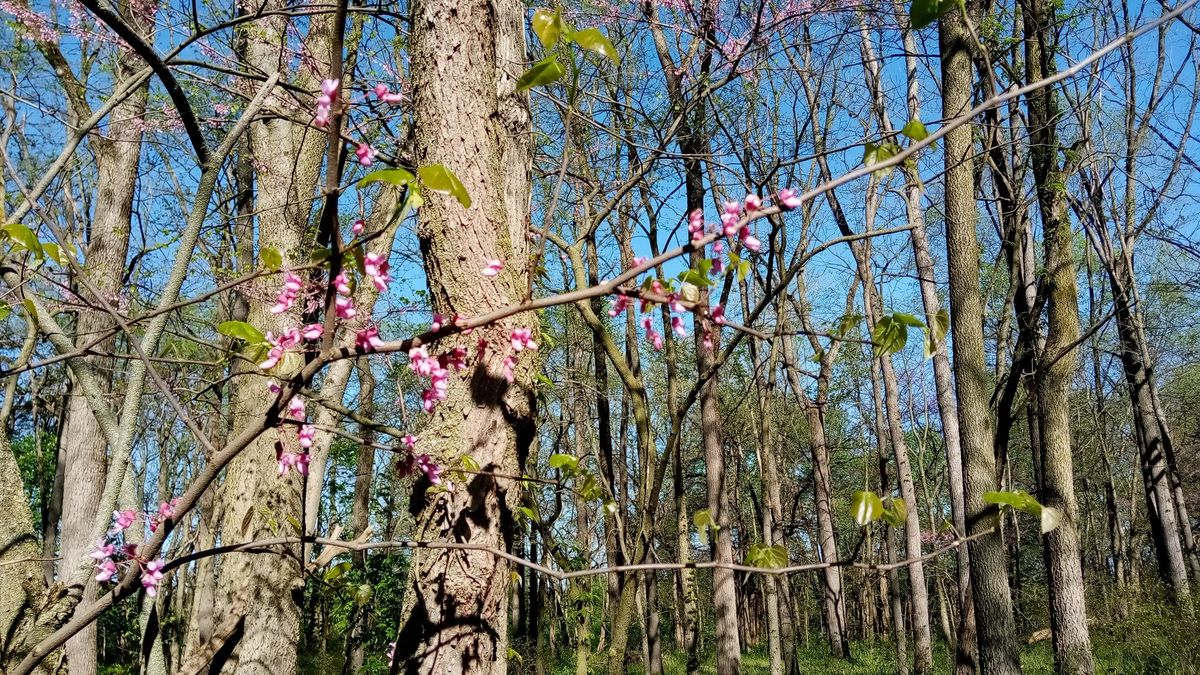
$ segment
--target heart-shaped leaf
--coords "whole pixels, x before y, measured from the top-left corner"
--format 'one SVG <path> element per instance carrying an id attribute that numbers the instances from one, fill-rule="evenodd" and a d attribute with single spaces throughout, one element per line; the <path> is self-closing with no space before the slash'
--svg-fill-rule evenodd
<path id="1" fill-rule="evenodd" d="M 438 192 L 449 194 L 455 197 L 464 208 L 469 208 L 472 203 L 465 187 L 453 172 L 441 164 L 434 164 L 419 168 L 418 173 L 423 184 L 429 189 Z"/>

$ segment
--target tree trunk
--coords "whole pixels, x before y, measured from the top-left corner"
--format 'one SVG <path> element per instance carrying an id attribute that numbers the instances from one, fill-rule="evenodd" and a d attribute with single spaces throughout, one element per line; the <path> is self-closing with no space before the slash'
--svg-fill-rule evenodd
<path id="1" fill-rule="evenodd" d="M 1095 673 L 1088 628 L 1078 529 L 1078 506 L 1075 498 L 1070 420 L 1070 385 L 1078 364 L 1076 343 L 1080 332 L 1072 229 L 1068 212 L 1064 171 L 1059 166 L 1056 126 L 1059 113 L 1054 88 L 1041 88 L 1027 95 L 1032 166 L 1043 225 L 1045 268 L 1042 288 L 1046 296 L 1046 339 L 1035 373 L 1036 399 L 1041 436 L 1041 468 L 1040 495 L 1043 505 L 1057 510 L 1061 516 L 1059 526 L 1044 536 L 1044 552 L 1049 576 L 1050 616 L 1057 673 Z M 1053 6 L 1046 0 L 1029 0 L 1023 11 L 1027 81 L 1034 82 L 1054 74 L 1057 43 Z"/>
<path id="2" fill-rule="evenodd" d="M 220 561 L 215 604 L 220 614 L 214 624 L 232 629 L 228 632 L 216 631 L 213 638 L 227 641 L 218 651 L 214 672 L 224 670 L 241 674 L 292 672 L 296 669 L 301 612 L 297 601 L 303 584 L 298 562 L 272 556 L 232 555 Z M 288 265 L 308 259 L 304 244 L 312 196 L 317 183 L 326 144 L 324 137 L 282 115 L 251 124 L 249 131 L 250 151 L 255 158 L 275 158 L 259 167 L 255 209 L 258 215 L 257 250 L 276 248 Z M 295 473 L 279 477 L 274 434 L 264 434 L 229 463 L 223 485 L 219 539 L 225 544 L 276 536 L 281 532 L 297 534 L 288 517 L 302 521 L 301 498 L 303 483 Z M 288 22 L 284 17 L 262 18 L 254 24 L 259 38 L 246 41 L 244 60 L 264 73 L 279 72 L 283 64 Z M 231 382 L 232 434 L 262 418 L 267 401 L 262 374 L 251 364 Z M 246 320 L 260 330 L 278 333 L 300 322 L 298 313 L 272 314 L 264 302 L 254 302 L 249 309 Z M 328 20 L 312 21 L 305 47 L 322 62 L 328 52 Z M 272 298 L 278 291 L 278 277 L 262 277 L 247 284 L 247 298 Z M 311 69 L 329 67 L 316 63 L 301 70 L 291 83 L 315 90 L 322 73 Z M 289 97 L 274 95 L 267 102 L 268 107 L 288 106 Z M 284 6 L 276 0 L 269 0 L 260 8 L 275 11 Z"/>
<path id="3" fill-rule="evenodd" d="M 982 322 L 983 312 L 979 283 L 979 251 L 976 233 L 977 212 L 974 193 L 972 126 L 967 123 L 944 136 L 945 188 L 945 213 L 950 295 L 951 330 L 965 481 L 964 499 L 968 533 L 979 533 L 993 526 L 995 509 L 984 503 L 983 494 L 997 488 Z M 997 532 L 971 543 L 971 575 L 976 611 L 978 646 L 981 670 L 986 675 L 1004 675 L 1020 673 L 1014 616 L 1007 578 L 1003 538 Z M 945 116 L 960 115 L 969 109 L 972 89 L 972 67 L 968 33 L 960 11 L 954 8 L 939 21 L 941 56 L 943 111 Z M 979 14 L 979 0 L 966 0 L 967 11 L 976 19 Z"/>
<path id="4" fill-rule="evenodd" d="M 434 309 L 446 316 L 472 316 L 519 301 L 528 287 L 526 228 L 529 221 L 530 121 L 527 95 L 516 92 L 512 64 L 525 60 L 525 6 L 515 0 L 454 2 L 447 0 L 419 0 L 412 5 L 413 155 L 419 165 L 442 164 L 455 172 L 473 200 L 467 209 L 447 195 L 427 194 L 417 230 Z M 529 354 L 518 362 L 511 385 L 502 375 L 511 330 L 521 327 L 537 329 L 535 317 L 525 313 L 473 332 L 469 343 L 486 340 L 489 348 L 475 360 L 466 377 L 451 374 L 447 399 L 436 406 L 419 442 L 441 465 L 465 454 L 473 458 L 483 472 L 451 492 L 430 495 L 419 482 L 414 491 L 418 539 L 468 541 L 503 550 L 511 546 L 520 487 L 516 481 L 485 474 L 521 475 L 534 434 L 532 377 L 536 365 Z M 509 565 L 486 552 L 421 552 L 414 558 L 396 656 L 407 673 L 506 673 Z M 491 259 L 507 260 L 503 273 L 491 279 L 478 274 L 482 262 Z"/>
<path id="5" fill-rule="evenodd" d="M 107 137 L 93 139 L 97 168 L 97 190 L 84 258 L 82 273 L 103 298 L 87 298 L 87 303 L 79 306 L 75 334 L 78 347 L 93 341 L 97 335 L 113 330 L 117 323 L 100 307 L 118 306 L 125 287 L 125 268 L 142 145 L 142 124 L 149 90 L 143 85 L 112 111 Z M 63 470 L 62 522 L 59 579 L 70 578 L 96 543 L 95 518 L 104 491 L 108 446 L 85 397 L 73 377 L 58 460 Z M 91 623 L 67 641 L 65 649 L 70 675 L 95 675 L 97 623 Z M 135 76 L 141 65 L 133 60 L 117 59 L 114 89 Z M 114 351 L 116 337 L 99 342 L 91 349 L 101 353 Z M 89 580 L 81 603 L 85 605 L 96 599 L 97 585 Z M 92 358 L 99 367 L 113 367 L 111 359 Z"/>

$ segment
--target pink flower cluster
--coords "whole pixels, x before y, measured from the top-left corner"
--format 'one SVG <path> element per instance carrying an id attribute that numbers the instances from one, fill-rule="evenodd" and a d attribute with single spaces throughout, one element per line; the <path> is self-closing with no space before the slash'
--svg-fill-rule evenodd
<path id="1" fill-rule="evenodd" d="M 480 273 L 482 276 L 489 277 L 493 277 L 497 276 L 504 266 L 503 260 L 493 259 L 488 261 Z"/>
<path id="2" fill-rule="evenodd" d="M 303 280 L 298 275 L 290 271 L 285 273 L 283 287 L 278 295 L 276 299 L 276 304 L 271 307 L 269 311 L 273 314 L 281 314 L 290 310 L 299 296 L 300 292 L 303 288 Z"/>
<path id="3" fill-rule="evenodd" d="M 525 351 L 537 351 L 539 345 L 534 341 L 531 328 L 518 328 L 512 330 L 510 334 L 510 345 L 512 352 L 506 356 L 503 362 L 503 373 L 506 380 L 511 384 L 515 379 L 514 370 L 518 360 L 518 354 Z"/>
<path id="4" fill-rule="evenodd" d="M 158 527 L 163 523 L 175 516 L 174 512 L 178 505 L 180 498 L 177 497 L 165 502 L 160 503 L 157 513 L 152 516 L 149 520 L 149 525 L 151 532 L 156 532 Z"/>
<path id="5" fill-rule="evenodd" d="M 373 163 L 377 152 L 369 143 L 359 143 L 356 148 L 355 154 L 360 164 L 365 167 L 370 167 Z"/>
<path id="6" fill-rule="evenodd" d="M 276 367 L 283 358 L 286 352 L 306 341 L 314 341 L 320 339 L 323 333 L 323 326 L 319 324 L 311 324 L 301 328 L 292 328 L 287 330 L 279 336 L 275 336 L 271 331 L 266 334 L 265 339 L 270 345 L 266 359 L 258 364 L 262 370 L 269 370 Z"/>
<path id="7" fill-rule="evenodd" d="M 387 84 L 381 83 L 377 83 L 372 90 L 376 97 L 380 102 L 392 105 L 398 104 L 403 101 L 403 97 L 400 93 L 392 92 Z"/>
<path id="8" fill-rule="evenodd" d="M 367 253 L 364 258 L 364 270 L 367 276 L 369 276 L 378 292 L 382 293 L 387 291 L 389 282 L 393 280 L 389 273 L 389 263 L 385 255 L 374 253 Z"/>
<path id="9" fill-rule="evenodd" d="M 300 448 L 300 452 L 293 452 L 285 448 L 282 442 L 276 443 L 278 470 L 280 476 L 286 475 L 290 470 L 302 475 L 307 475 L 310 458 L 308 451 L 313 446 L 315 438 L 315 427 L 306 423 L 300 425 L 298 432 L 298 444 Z M 307 407 L 303 397 L 296 395 L 288 401 L 287 417 L 295 421 L 304 422 L 307 418 Z M 278 393 L 279 389 L 273 382 L 270 388 L 272 392 Z"/>
<path id="10" fill-rule="evenodd" d="M 437 485 L 441 483 L 441 469 L 428 454 L 416 454 L 415 449 L 417 439 L 411 434 L 406 434 L 402 440 L 406 447 L 407 454 L 404 460 L 398 464 L 399 475 L 404 478 L 419 471 L 424 474 L 432 484 Z"/>
<path id="11" fill-rule="evenodd" d="M 162 559 L 146 560 L 138 555 L 136 544 L 128 543 L 118 545 L 116 536 L 121 535 L 136 520 L 137 512 L 132 509 L 113 512 L 114 525 L 108 532 L 107 537 L 98 541 L 96 547 L 89 555 L 96 563 L 96 582 L 105 583 L 115 579 L 120 571 L 119 565 L 127 563 L 136 563 L 142 571 L 142 585 L 149 597 L 155 597 L 164 577 L 163 570 L 165 564 Z M 174 515 L 174 510 L 180 499 L 175 498 L 161 504 L 156 515 L 151 520 L 151 530 L 155 531 L 158 525 Z"/>
<path id="12" fill-rule="evenodd" d="M 340 80 L 334 79 L 324 79 L 321 84 L 321 93 L 317 99 L 316 114 L 314 120 L 314 125 L 320 128 L 324 128 L 328 125 L 333 103 L 337 98 L 340 85 Z"/>

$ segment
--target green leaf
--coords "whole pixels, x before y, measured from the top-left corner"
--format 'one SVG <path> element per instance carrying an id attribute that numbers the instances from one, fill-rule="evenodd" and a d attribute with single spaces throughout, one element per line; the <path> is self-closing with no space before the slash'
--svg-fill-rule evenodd
<path id="1" fill-rule="evenodd" d="M 886 161 L 900 151 L 899 146 L 892 142 L 885 142 L 877 144 L 869 142 L 864 145 L 863 165 L 870 167 Z M 889 166 L 876 171 L 876 175 L 885 176 L 893 169 Z"/>
<path id="2" fill-rule="evenodd" d="M 779 544 L 770 546 L 760 543 L 756 543 L 751 546 L 747 556 L 747 564 L 761 568 L 776 569 L 786 567 L 788 560 L 788 552 L 785 546 Z"/>
<path id="3" fill-rule="evenodd" d="M 276 248 L 272 247 L 263 247 L 260 252 L 260 259 L 265 268 L 272 271 L 277 271 L 282 267 L 283 263 L 282 253 Z"/>
<path id="4" fill-rule="evenodd" d="M 470 208 L 471 201 L 465 187 L 453 172 L 441 164 L 434 164 L 419 168 L 418 173 L 423 184 L 429 189 L 438 192 L 449 194 L 455 197 L 464 208 Z"/>
<path id="5" fill-rule="evenodd" d="M 892 315 L 893 319 L 902 323 L 907 327 L 922 328 L 926 326 L 919 318 L 914 315 L 900 312 L 894 312 Z"/>
<path id="6" fill-rule="evenodd" d="M 550 49 L 558 42 L 563 26 L 560 10 L 556 10 L 552 13 L 545 9 L 537 9 L 533 15 L 531 24 L 534 31 L 544 48 Z"/>
<path id="7" fill-rule="evenodd" d="M 388 168 L 374 171 L 368 174 L 358 181 L 357 186 L 360 188 L 375 182 L 384 182 L 392 185 L 401 186 L 409 184 L 414 181 L 415 178 L 411 172 L 401 168 Z"/>
<path id="8" fill-rule="evenodd" d="M 858 491 L 852 494 L 851 503 L 851 515 L 860 526 L 866 526 L 878 519 L 882 516 L 884 509 L 882 501 L 878 495 L 871 491 Z"/>
<path id="9" fill-rule="evenodd" d="M 46 258 L 64 267 L 70 266 L 70 259 L 66 252 L 57 243 L 51 242 L 45 242 L 40 244 L 46 257 Z"/>
<path id="10" fill-rule="evenodd" d="M 595 28 L 589 28 L 574 32 L 572 36 L 573 40 L 583 48 L 601 55 L 605 57 L 615 65 L 619 65 L 619 57 L 611 41 L 599 30 Z"/>
<path id="11" fill-rule="evenodd" d="M 890 316 L 884 316 L 877 321 L 872 336 L 872 341 L 879 356 L 885 356 L 902 350 L 907 342 L 907 326 L 901 322 L 896 320 Z"/>
<path id="12" fill-rule="evenodd" d="M 552 469 L 562 469 L 567 471 L 568 473 L 573 472 L 578 468 L 578 458 L 571 455 L 561 454 L 552 454 L 549 458 L 549 464 Z"/>
<path id="13" fill-rule="evenodd" d="M 544 86 L 556 81 L 565 75 L 565 70 L 557 61 L 557 55 L 553 54 L 539 61 L 521 76 L 517 82 L 517 91 L 523 91 L 538 86 Z"/>
<path id="14" fill-rule="evenodd" d="M 904 501 L 893 498 L 888 499 L 889 504 L 884 510 L 881 515 L 882 519 L 890 526 L 894 528 L 899 528 L 904 526 L 907 513 L 907 508 Z"/>
<path id="15" fill-rule="evenodd" d="M 26 298 L 22 303 L 28 317 L 32 320 L 36 321 L 37 314 L 36 310 L 36 306 L 31 298 Z"/>
<path id="16" fill-rule="evenodd" d="M 738 281 L 741 282 L 745 280 L 749 273 L 751 268 L 749 261 L 745 260 L 741 260 L 736 266 Z"/>
<path id="17" fill-rule="evenodd" d="M 711 284 L 707 276 L 694 269 L 689 269 L 682 272 L 678 275 L 678 279 L 682 282 L 701 288 L 708 288 Z"/>
<path id="18" fill-rule="evenodd" d="M 714 532 L 718 531 L 719 527 L 712 517 L 710 512 L 705 508 L 696 512 L 693 517 L 693 521 L 700 539 L 702 543 L 707 544 L 707 534 L 710 529 Z"/>
<path id="19" fill-rule="evenodd" d="M 1025 512 L 1039 518 L 1042 534 L 1047 533 L 1058 527 L 1061 521 L 1061 513 L 1056 509 L 1044 506 L 1031 495 L 1023 491 L 995 491 L 984 493 L 984 502 Z"/>
<path id="20" fill-rule="evenodd" d="M 925 347 L 925 359 L 931 358 L 936 353 L 938 342 L 944 338 L 949 328 L 949 316 L 945 309 L 941 309 L 934 317 L 933 325 L 926 330 Z"/>
<path id="21" fill-rule="evenodd" d="M 929 136 L 928 131 L 918 117 L 913 117 L 902 129 L 900 133 L 916 142 L 920 142 Z"/>
<path id="22" fill-rule="evenodd" d="M 42 255 L 42 247 L 35 234 L 31 229 L 18 223 L 12 223 L 0 228 L 13 242 L 15 248 L 19 250 L 25 250 L 37 255 Z"/>
<path id="23" fill-rule="evenodd" d="M 956 0 L 913 0 L 910 9 L 910 20 L 912 28 L 919 29 L 926 27 L 945 14 L 955 4 Z"/>
<path id="24" fill-rule="evenodd" d="M 356 589 L 354 597 L 355 602 L 359 607 L 363 607 L 370 602 L 373 596 L 373 587 L 367 583 L 363 583 Z"/>
<path id="25" fill-rule="evenodd" d="M 241 340 L 253 345 L 266 344 L 266 339 L 262 332 L 250 324 L 242 321 L 227 321 L 218 325 L 217 329 L 220 334 L 233 338 Z"/>
<path id="26" fill-rule="evenodd" d="M 352 568 L 352 563 L 348 561 L 344 561 L 332 567 L 323 574 L 324 581 L 331 582 L 339 578 Z"/>
<path id="27" fill-rule="evenodd" d="M 12 310 L 12 306 L 5 303 L 0 303 L 0 321 L 4 320 L 11 314 Z"/>

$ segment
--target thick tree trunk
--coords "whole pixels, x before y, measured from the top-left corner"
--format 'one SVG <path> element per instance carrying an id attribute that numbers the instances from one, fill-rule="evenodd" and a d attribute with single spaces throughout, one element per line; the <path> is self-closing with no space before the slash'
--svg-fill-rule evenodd
<path id="1" fill-rule="evenodd" d="M 519 301 L 528 287 L 527 250 L 530 151 L 528 98 L 515 90 L 516 73 L 511 70 L 525 58 L 525 6 L 515 0 L 454 2 L 450 0 L 419 0 L 412 5 L 413 155 L 418 165 L 443 164 L 458 175 L 473 203 L 466 209 L 449 196 L 429 194 L 420 213 L 419 238 L 434 310 L 448 316 L 472 316 Z M 419 482 L 412 500 L 418 508 L 416 537 L 426 540 L 468 541 L 504 550 L 511 546 L 520 483 L 486 473 L 520 476 L 534 434 L 532 376 L 536 365 L 531 354 L 518 361 L 513 384 L 504 380 L 502 362 L 509 353 L 509 333 L 519 327 L 536 328 L 536 319 L 526 313 L 474 331 L 469 343 L 486 340 L 489 347 L 463 376 L 451 375 L 447 399 L 434 408 L 429 426 L 421 435 L 422 450 L 444 465 L 465 454 L 473 458 L 484 472 L 449 493 L 429 494 Z M 485 552 L 422 552 L 414 557 L 404 617 L 397 643 L 397 658 L 407 673 L 506 673 L 507 664 L 507 624 L 509 565 Z M 492 279 L 478 274 L 482 262 L 491 258 L 508 261 L 503 272 Z"/>
<path id="2" fill-rule="evenodd" d="M 233 555 L 221 560 L 216 586 L 217 619 L 213 639 L 226 641 L 218 651 L 214 670 L 250 674 L 295 671 L 300 628 L 300 608 L 297 601 L 302 588 L 301 568 L 294 560 L 282 561 L 274 556 Z M 273 247 L 282 253 L 286 265 L 308 259 L 304 244 L 313 192 L 316 187 L 326 143 L 324 136 L 281 115 L 249 126 L 250 153 L 257 158 L 274 158 L 259 166 L 255 210 L 258 215 L 257 250 Z M 299 535 L 288 523 L 289 516 L 302 522 L 301 497 L 304 482 L 294 473 L 279 477 L 274 434 L 264 434 L 229 463 L 223 485 L 219 539 L 226 544 L 275 536 L 281 531 Z M 267 74 L 281 71 L 288 21 L 280 17 L 261 19 L 254 24 L 258 39 L 247 40 L 244 58 L 252 66 Z M 261 373 L 251 371 L 234 378 L 231 391 L 232 434 L 262 419 L 268 398 Z M 271 315 L 265 302 L 253 302 L 249 308 L 247 321 L 263 332 L 281 333 L 283 329 L 300 324 L 298 313 Z M 323 60 L 328 52 L 328 20 L 314 20 L 310 26 L 305 48 Z M 263 277 L 247 284 L 246 297 L 269 298 L 278 292 L 279 278 Z M 292 83 L 315 91 L 322 73 L 303 68 Z M 267 106 L 287 106 L 287 99 L 271 97 Z M 283 5 L 270 0 L 261 8 L 276 11 Z"/>
<path id="3" fill-rule="evenodd" d="M 79 306 L 75 334 L 76 345 L 91 343 L 100 334 L 115 328 L 117 323 L 99 306 L 118 306 L 125 287 L 124 274 L 141 151 L 142 124 L 148 93 L 144 85 L 113 110 L 106 137 L 93 139 L 97 168 L 97 190 L 84 258 L 83 274 L 102 297 L 93 298 L 81 291 L 89 306 Z M 95 518 L 103 493 L 107 468 L 107 443 L 82 391 L 72 379 L 58 463 L 63 468 L 62 519 L 59 578 L 74 577 L 77 567 L 96 543 Z M 96 646 L 97 624 L 93 622 L 71 638 L 65 648 L 70 675 L 94 675 L 96 671 Z M 118 58 L 115 88 L 135 76 L 140 63 Z M 115 338 L 108 338 L 92 348 L 99 352 L 114 352 Z M 96 598 L 96 583 L 88 581 L 82 603 L 87 604 Z"/>
<path id="4" fill-rule="evenodd" d="M 1041 468 L 1040 495 L 1043 505 L 1057 510 L 1061 516 L 1059 526 L 1044 536 L 1044 551 L 1049 577 L 1050 613 L 1056 669 L 1060 673 L 1095 673 L 1087 619 L 1078 529 L 1078 508 L 1074 487 L 1070 415 L 1070 385 L 1078 364 L 1076 341 L 1080 332 L 1072 230 L 1067 208 L 1065 175 L 1059 164 L 1056 125 L 1059 113 L 1054 89 L 1044 88 L 1027 95 L 1032 166 L 1043 225 L 1045 268 L 1042 285 L 1046 298 L 1046 338 L 1035 373 L 1036 399 L 1041 436 Z M 1024 11 L 1026 70 L 1028 82 L 1038 81 L 1054 73 L 1057 44 L 1053 5 L 1046 0 L 1029 0 Z"/>
<path id="5" fill-rule="evenodd" d="M 983 494 L 997 488 L 982 322 L 983 314 L 979 282 L 979 250 L 976 234 L 977 210 L 975 205 L 972 135 L 972 125 L 966 124 L 945 135 L 945 212 L 953 356 L 965 479 L 964 499 L 968 533 L 977 533 L 993 526 L 994 510 L 984 503 Z M 976 609 L 977 637 L 981 671 L 986 675 L 1007 675 L 1021 672 L 1002 536 L 997 533 L 971 543 L 971 575 Z M 941 56 L 943 110 L 945 116 L 960 115 L 970 108 L 972 69 L 969 40 L 963 16 L 954 8 L 939 21 Z M 979 17 L 979 0 L 967 0 L 966 7 L 973 17 Z"/>

